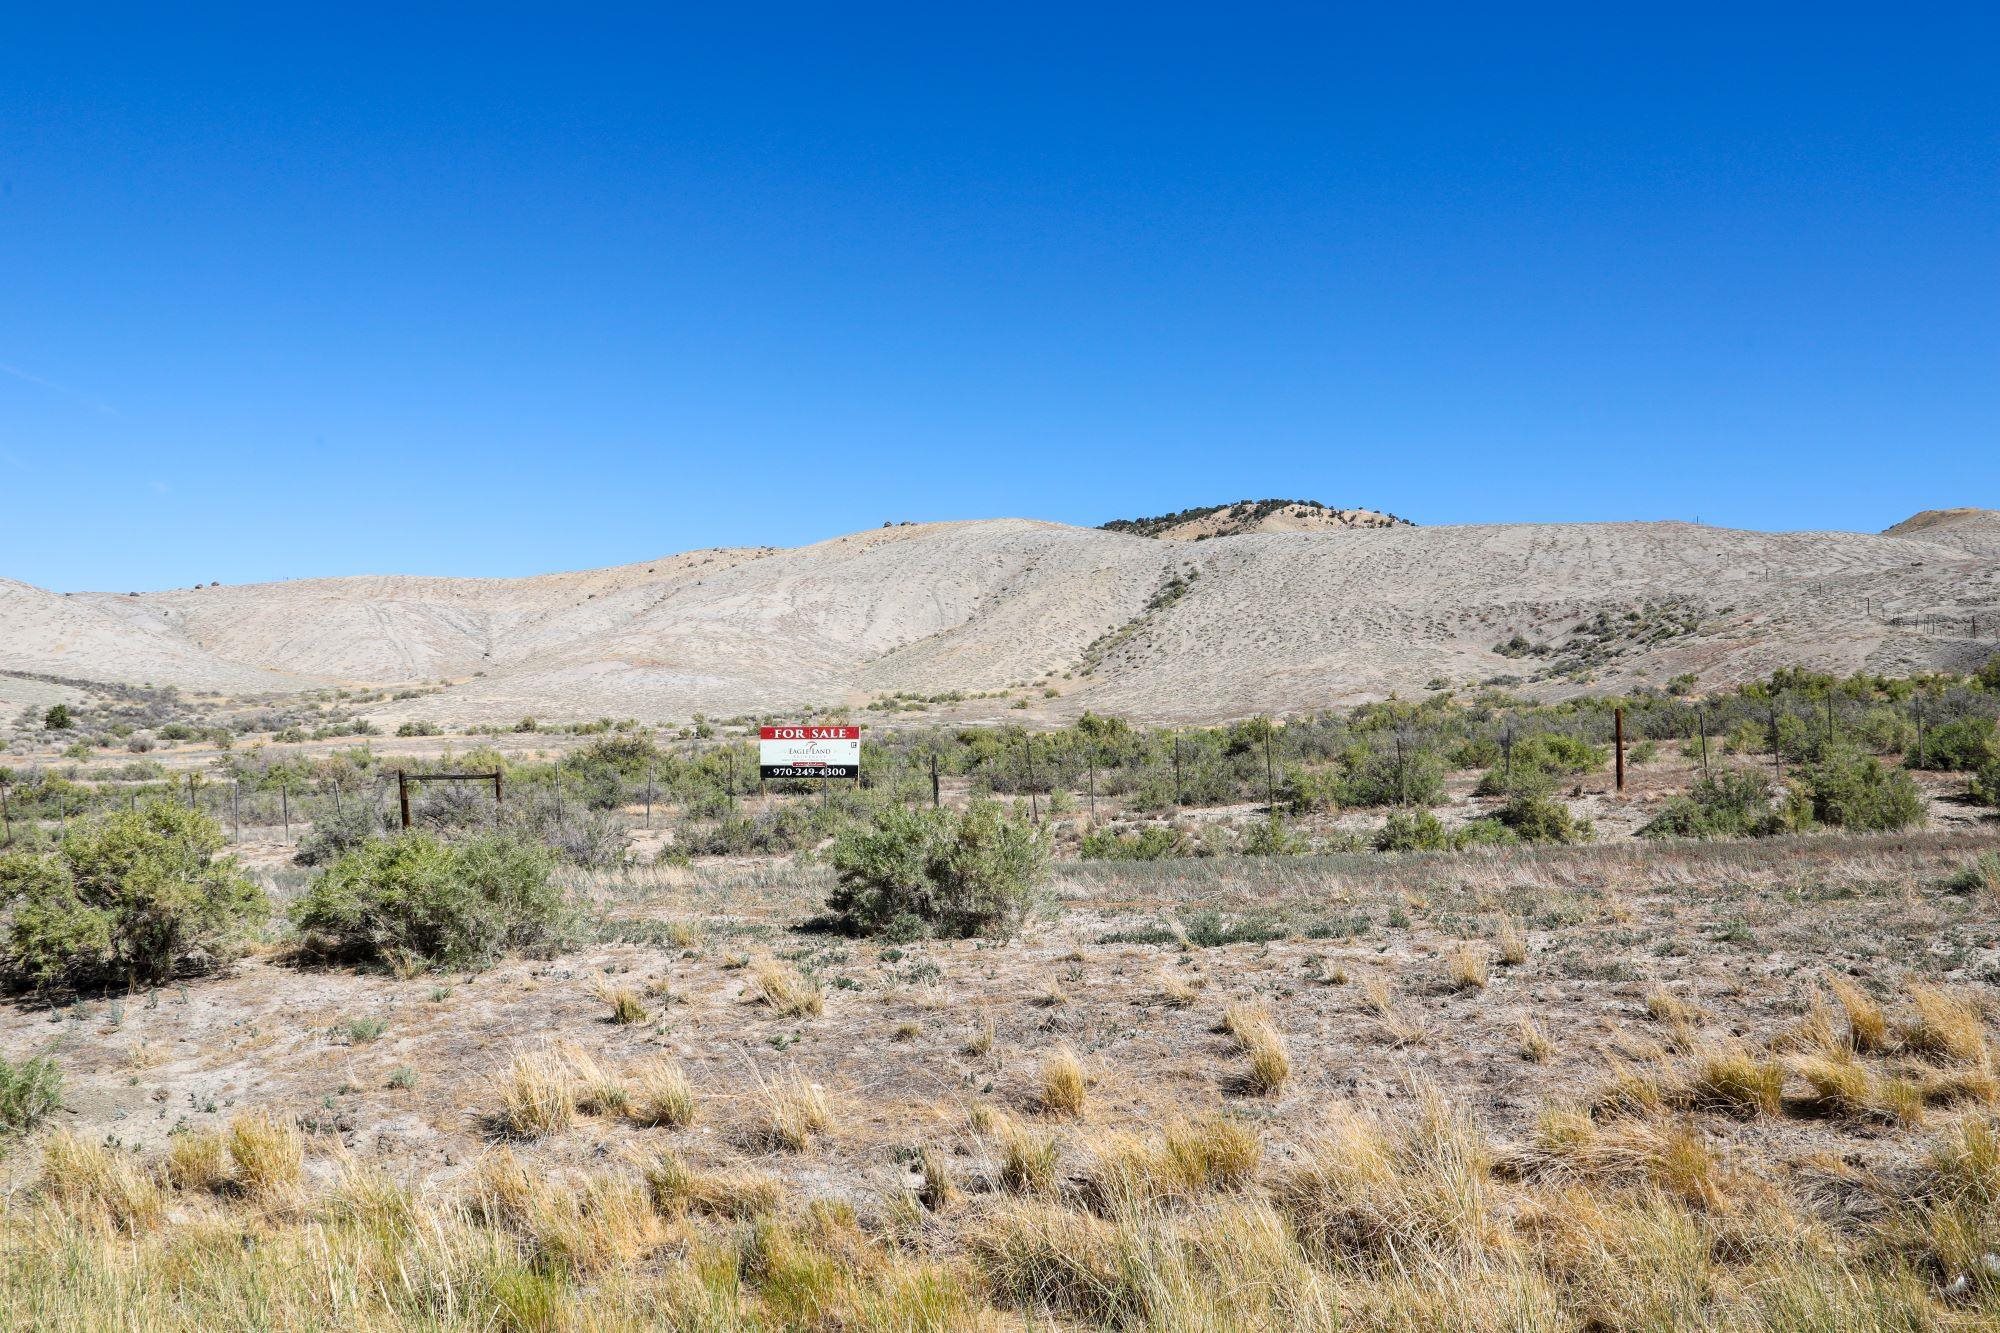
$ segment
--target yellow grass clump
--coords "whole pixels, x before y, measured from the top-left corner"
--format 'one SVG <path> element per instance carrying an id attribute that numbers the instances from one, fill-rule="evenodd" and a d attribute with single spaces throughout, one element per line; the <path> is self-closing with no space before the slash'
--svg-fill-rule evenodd
<path id="1" fill-rule="evenodd" d="M 630 1091 L 625 1112 L 633 1122 L 644 1126 L 680 1129 L 693 1124 L 698 1114 L 697 1100 L 690 1080 L 679 1062 L 668 1056 L 660 1056 L 644 1062 L 629 1074 Z"/>
<path id="2" fill-rule="evenodd" d="M 788 1151 L 801 1152 L 810 1148 L 815 1137 L 827 1133 L 831 1124 L 831 1107 L 826 1093 L 819 1084 L 810 1082 L 795 1070 L 788 1078 L 764 1089 L 765 1137 L 771 1143 Z"/>
<path id="3" fill-rule="evenodd" d="M 1486 951 L 1477 942 L 1467 941 L 1461 943 L 1449 951 L 1446 958 L 1447 977 L 1452 988 L 1461 991 L 1484 989 L 1489 981 L 1489 965 Z"/>
<path id="4" fill-rule="evenodd" d="M 507 1134 L 527 1140 L 564 1132 L 574 1124 L 580 1086 L 571 1062 L 553 1048 L 517 1054 L 502 1087 L 502 1106 L 499 1115 L 500 1126 Z"/>
<path id="5" fill-rule="evenodd" d="M 1074 1116 L 1083 1112 L 1087 1095 L 1087 1080 L 1075 1051 L 1066 1044 L 1059 1047 L 1043 1060 L 1040 1072 L 1039 1104 L 1048 1114 Z"/>
<path id="6" fill-rule="evenodd" d="M 294 1123 L 259 1111 L 236 1117 L 228 1129 L 227 1140 L 230 1157 L 234 1160 L 236 1183 L 250 1196 L 262 1198 L 280 1197 L 296 1189 L 303 1179 L 304 1142 L 302 1133 Z"/>
<path id="7" fill-rule="evenodd" d="M 752 982 L 758 998 L 780 1017 L 796 1017 L 819 1016 L 824 1012 L 824 993 L 819 987 L 809 982 L 794 968 L 782 962 L 766 957 L 751 962 Z"/>

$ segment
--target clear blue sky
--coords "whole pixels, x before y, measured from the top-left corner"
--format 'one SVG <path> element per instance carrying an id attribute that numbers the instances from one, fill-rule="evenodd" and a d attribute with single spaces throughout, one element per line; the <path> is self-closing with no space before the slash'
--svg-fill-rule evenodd
<path id="1" fill-rule="evenodd" d="M 795 544 L 890 520 L 1025 515 L 1083 523 L 1250 496 L 1382 506 L 1422 522 L 1678 517 L 1745 526 L 1878 528 L 1924 506 L 2000 503 L 2000 30 L 1993 6 L 1608 6 L 707 6 L 673 17 L 592 7 L 336 8 L 15 6 L 0 57 L 0 574 L 68 590 L 377 571 L 508 574 L 618 562 L 709 544 Z"/>

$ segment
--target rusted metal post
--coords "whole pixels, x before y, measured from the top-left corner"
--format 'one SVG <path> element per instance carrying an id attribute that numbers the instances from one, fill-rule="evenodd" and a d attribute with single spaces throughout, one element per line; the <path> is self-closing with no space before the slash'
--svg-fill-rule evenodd
<path id="1" fill-rule="evenodd" d="M 1089 815 L 1090 821 L 1093 827 L 1096 821 L 1096 804 L 1094 751 L 1087 756 L 1087 763 L 1089 802 Z"/>
<path id="2" fill-rule="evenodd" d="M 654 766 L 649 762 L 647 773 L 645 804 L 645 827 L 650 829 L 652 825 L 652 808 L 654 796 Z M 496 786 L 496 801 L 497 799 L 497 784 Z"/>
<path id="3" fill-rule="evenodd" d="M 1615 788 L 1618 793 L 1623 793 L 1625 786 L 1625 750 L 1624 713 L 1622 707 L 1614 707 L 1615 766 Z"/>
<path id="4" fill-rule="evenodd" d="M 284 835 L 288 840 L 289 836 L 289 810 L 288 787 L 282 785 L 280 789 L 281 797 L 281 817 L 283 825 Z"/>
<path id="5" fill-rule="evenodd" d="M 0 840 L 11 844 L 11 813 L 9 804 L 8 791 L 11 781 L 11 771 L 0 768 Z"/>
<path id="6" fill-rule="evenodd" d="M 503 771 L 497 768 L 493 774 L 493 782 L 496 807 L 500 806 L 503 802 Z"/>
<path id="7" fill-rule="evenodd" d="M 240 841 L 241 837 L 241 829 L 239 801 L 241 784 L 240 780 L 232 784 L 231 793 L 231 812 L 235 838 Z"/>
<path id="8" fill-rule="evenodd" d="M 1271 814 L 1276 816 L 1274 768 L 1272 750 L 1272 732 L 1275 727 L 1267 722 L 1263 735 L 1267 774 L 1267 805 Z"/>
<path id="9" fill-rule="evenodd" d="M 941 805 L 941 788 L 937 755 L 933 753 L 930 757 L 930 775 L 933 798 L 933 808 L 938 809 Z"/>
<path id="10" fill-rule="evenodd" d="M 405 771 L 399 768 L 397 772 L 397 781 L 400 811 L 400 820 L 402 829 L 407 830 L 411 827 L 411 818 L 407 779 Z"/>
<path id="11" fill-rule="evenodd" d="M 196 787 L 196 775 L 191 771 L 187 777 L 188 804 L 191 809 L 197 808 Z"/>
<path id="12" fill-rule="evenodd" d="M 1710 774 L 1708 738 L 1706 723 L 1706 713 L 1705 706 L 1698 706 L 1697 712 L 1700 740 L 1700 754 L 1703 776 L 1707 778 Z"/>

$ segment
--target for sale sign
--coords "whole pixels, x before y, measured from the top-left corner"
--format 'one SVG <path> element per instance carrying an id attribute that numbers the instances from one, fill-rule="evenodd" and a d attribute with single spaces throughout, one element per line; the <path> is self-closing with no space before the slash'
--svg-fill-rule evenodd
<path id="1" fill-rule="evenodd" d="M 858 778 L 860 771 L 860 726 L 779 725 L 760 728 L 760 777 L 764 779 L 803 778 Z"/>

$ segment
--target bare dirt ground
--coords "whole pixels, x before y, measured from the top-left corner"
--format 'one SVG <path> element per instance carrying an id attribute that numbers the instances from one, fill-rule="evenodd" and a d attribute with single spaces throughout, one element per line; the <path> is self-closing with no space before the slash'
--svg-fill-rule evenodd
<path id="1" fill-rule="evenodd" d="M 596 876 L 580 885 L 599 907 L 605 939 L 549 961 L 515 960 L 478 975 L 397 976 L 300 967 L 267 952 L 220 976 L 148 993 L 45 1008 L 23 1001 L 0 1009 L 0 1053 L 54 1053 L 69 1076 L 61 1122 L 88 1137 L 156 1151 L 176 1129 L 219 1127 L 249 1107 L 271 1108 L 307 1127 L 320 1172 L 353 1153 L 412 1181 L 450 1180 L 501 1141 L 493 1125 L 510 1056 L 558 1042 L 617 1075 L 662 1051 L 682 1060 L 702 1097 L 703 1118 L 688 1130 L 638 1129 L 610 1115 L 521 1150 L 548 1165 L 582 1166 L 670 1144 L 700 1164 L 754 1162 L 802 1191 L 876 1208 L 903 1186 L 916 1148 L 944 1149 L 976 1179 L 991 1166 L 966 1117 L 980 1103 L 1032 1116 L 1039 1062 L 1064 1042 L 1076 1048 L 1092 1081 L 1087 1116 L 1062 1131 L 1147 1126 L 1216 1109 L 1251 1118 L 1275 1142 L 1305 1131 L 1331 1100 L 1390 1107 L 1426 1080 L 1444 1089 L 1502 1136 L 1521 1133 L 1542 1107 L 1584 1101 L 1615 1062 L 1664 1062 L 1677 1034 L 1648 1013 L 1648 993 L 1663 988 L 1688 1005 L 1700 1030 L 1763 1045 L 1798 1020 L 1829 975 L 1845 975 L 1894 1002 L 1912 978 L 1989 991 L 2000 972 L 2000 920 L 1993 897 L 1947 892 L 1945 878 L 2000 842 L 1993 828 L 1874 838 L 1817 837 L 1738 845 L 1608 846 L 1456 856 L 1290 858 L 1064 866 L 1049 910 L 1020 940 L 878 944 L 798 932 L 828 887 L 821 871 L 742 860 Z M 1908 1150 L 1904 1138 L 1849 1121 L 1721 1118 L 1711 1131 L 1780 1171 L 1824 1153 L 1882 1168 Z M 828 1090 L 837 1114 L 822 1148 L 799 1155 L 766 1147 L 760 1091 L 798 1074 Z M 1296 1076 L 1274 1097 L 1247 1092 L 1241 1053 L 1217 1028 L 1227 1006 L 1265 1004 L 1289 1047 Z M 822 1015 L 783 1018 L 759 1000 L 747 957 L 788 960 L 824 995 Z M 607 982 L 645 995 L 646 1021 L 614 1025 L 601 992 Z M 1468 943 L 1491 967 L 1483 989 L 1453 984 L 1447 962 Z M 1202 913 L 1256 927 L 1249 942 L 1200 947 Z M 1524 1022 L 1554 1042 L 1545 1064 L 1522 1058 Z M 1518 966 L 1502 962 L 1501 936 L 1511 927 L 1526 944 Z"/>

